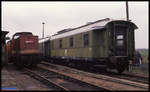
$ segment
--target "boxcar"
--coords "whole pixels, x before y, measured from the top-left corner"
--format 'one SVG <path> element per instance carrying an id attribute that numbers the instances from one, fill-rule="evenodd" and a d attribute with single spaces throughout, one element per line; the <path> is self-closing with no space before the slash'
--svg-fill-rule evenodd
<path id="1" fill-rule="evenodd" d="M 114 20 L 107 18 L 105 19 L 100 20 L 93 22 L 91 22 L 85 25 L 79 27 L 61 31 L 59 32 L 55 35 L 51 36 L 50 43 L 51 41 L 51 50 L 49 50 L 49 56 L 51 59 L 61 63 L 62 59 L 66 59 L 65 60 L 67 63 L 72 62 L 76 64 L 77 65 L 81 65 L 84 67 L 88 67 L 104 65 L 107 68 L 113 69 L 117 69 L 119 73 L 122 73 L 127 67 L 128 69 L 129 61 L 130 59 L 132 61 L 135 49 L 134 43 L 135 45 L 134 38 L 134 30 L 138 27 L 133 23 L 129 21 L 119 20 Z"/>

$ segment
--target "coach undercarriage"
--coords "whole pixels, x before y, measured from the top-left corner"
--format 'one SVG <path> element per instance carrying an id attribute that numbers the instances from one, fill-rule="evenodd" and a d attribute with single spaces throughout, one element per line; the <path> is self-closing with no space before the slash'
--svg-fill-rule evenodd
<path id="1" fill-rule="evenodd" d="M 117 69 L 118 73 L 122 73 L 128 66 L 129 63 L 128 62 L 127 57 L 118 57 L 120 58 L 116 57 L 118 58 L 115 57 L 115 59 L 107 58 L 85 58 L 87 59 L 83 58 L 70 58 L 66 57 L 68 58 L 64 57 L 52 57 L 48 59 L 48 61 L 49 59 L 52 64 L 53 62 L 58 64 L 70 66 L 75 67 L 79 67 L 85 69 L 94 69 L 95 67 L 95 70 L 98 69 L 97 71 L 100 69 L 104 70 L 104 71 L 108 69 L 106 68 L 113 69 Z"/>

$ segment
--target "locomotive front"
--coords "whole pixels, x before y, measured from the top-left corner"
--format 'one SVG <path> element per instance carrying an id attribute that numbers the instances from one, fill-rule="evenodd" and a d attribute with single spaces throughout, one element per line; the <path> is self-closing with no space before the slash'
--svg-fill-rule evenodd
<path id="1" fill-rule="evenodd" d="M 12 44 L 12 60 L 14 60 L 15 65 L 17 65 L 19 67 L 35 67 L 40 61 L 39 55 L 38 42 L 38 36 L 31 35 L 33 34 L 29 32 L 19 32 L 21 33 L 17 33 L 14 35 L 13 36 L 11 44 Z"/>

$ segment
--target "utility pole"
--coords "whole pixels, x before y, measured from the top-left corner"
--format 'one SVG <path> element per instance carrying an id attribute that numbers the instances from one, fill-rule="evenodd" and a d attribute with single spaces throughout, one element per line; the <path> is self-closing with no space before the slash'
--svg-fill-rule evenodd
<path id="1" fill-rule="evenodd" d="M 42 22 L 43 26 L 43 30 L 42 37 L 44 40 L 44 24 L 46 23 Z M 44 55 L 44 43 L 42 43 L 42 47 L 43 57 Z"/>
<path id="2" fill-rule="evenodd" d="M 127 21 L 129 21 L 129 17 L 128 6 L 128 1 L 126 1 L 126 13 Z"/>
<path id="3" fill-rule="evenodd" d="M 44 38 L 44 24 L 46 23 L 42 22 L 43 26 L 43 31 L 42 38 Z"/>

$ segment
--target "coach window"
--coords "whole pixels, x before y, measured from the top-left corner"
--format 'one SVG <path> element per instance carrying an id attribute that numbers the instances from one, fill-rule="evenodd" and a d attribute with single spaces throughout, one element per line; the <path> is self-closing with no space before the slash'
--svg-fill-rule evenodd
<path id="1" fill-rule="evenodd" d="M 59 42 L 59 47 L 62 48 L 62 39 L 60 39 Z"/>
<path id="2" fill-rule="evenodd" d="M 73 37 L 71 37 L 70 40 L 70 47 L 73 47 Z"/>
<path id="3" fill-rule="evenodd" d="M 117 35 L 117 39 L 120 40 L 118 39 L 123 39 L 123 35 Z"/>
<path id="4" fill-rule="evenodd" d="M 88 38 L 89 35 L 88 34 L 84 34 L 84 46 L 88 46 L 89 42 L 89 36 Z"/>
<path id="5" fill-rule="evenodd" d="M 54 43 L 55 42 L 51 41 L 52 47 L 53 50 L 54 48 Z"/>
<path id="6" fill-rule="evenodd" d="M 119 46 L 123 46 L 123 39 L 124 39 L 123 35 L 117 35 L 116 39 L 117 37 L 117 45 Z"/>
<path id="7" fill-rule="evenodd" d="M 117 45 L 119 46 L 123 46 L 123 40 L 117 40 Z"/>

